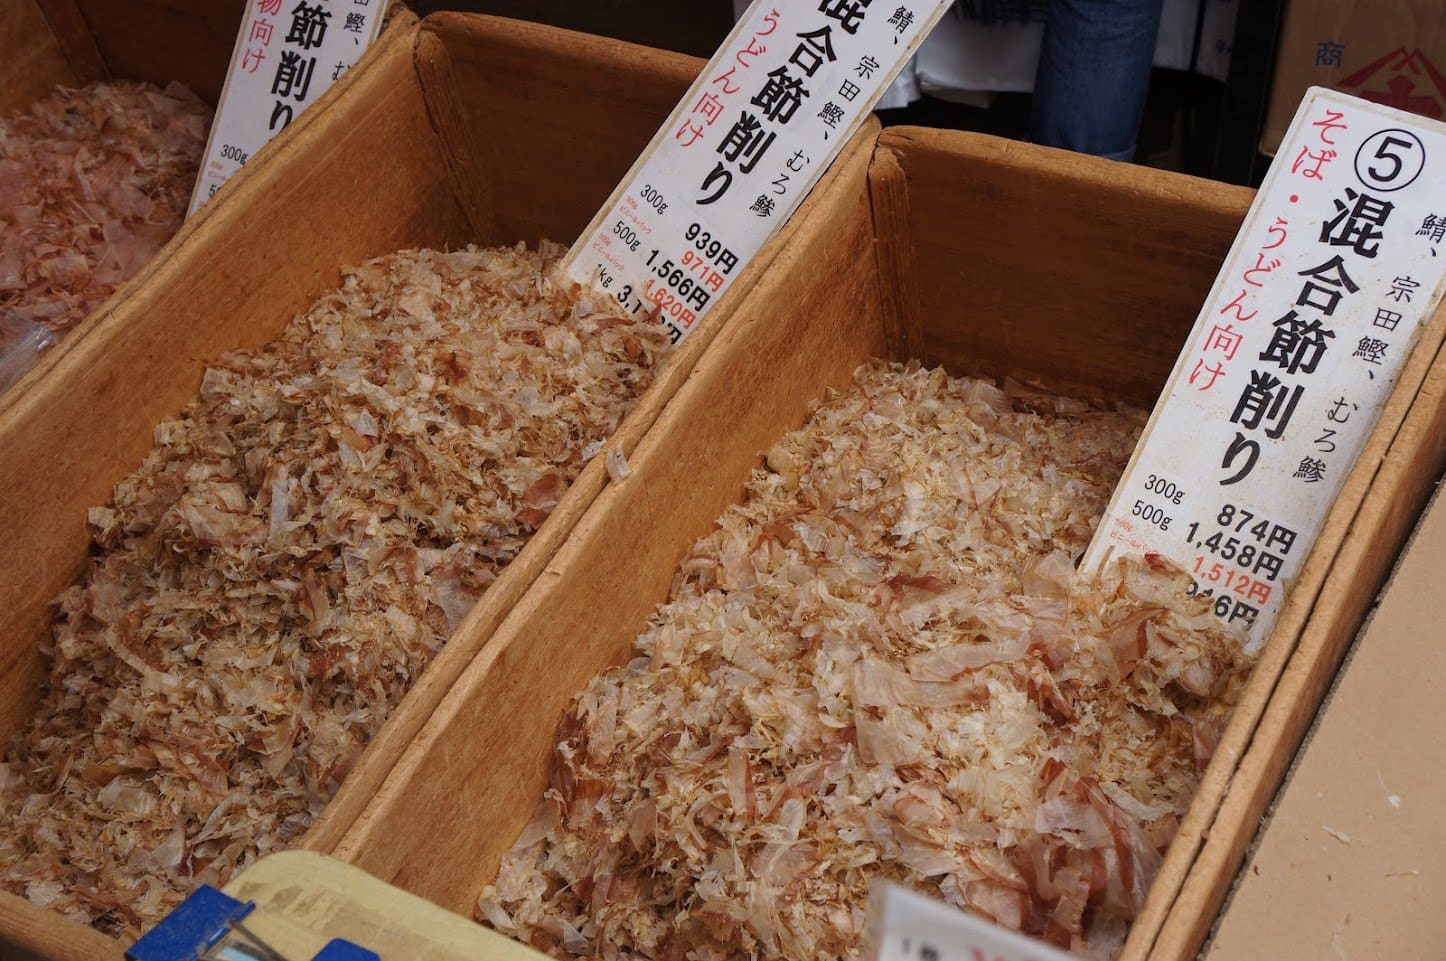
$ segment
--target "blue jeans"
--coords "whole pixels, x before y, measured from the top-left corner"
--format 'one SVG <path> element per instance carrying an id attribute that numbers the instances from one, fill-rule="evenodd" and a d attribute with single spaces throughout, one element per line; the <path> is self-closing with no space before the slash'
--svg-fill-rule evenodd
<path id="1" fill-rule="evenodd" d="M 1133 158 L 1148 89 L 1163 0 L 1050 0 L 1032 103 L 1030 123 L 1031 139 L 1038 143 L 1125 161 Z"/>

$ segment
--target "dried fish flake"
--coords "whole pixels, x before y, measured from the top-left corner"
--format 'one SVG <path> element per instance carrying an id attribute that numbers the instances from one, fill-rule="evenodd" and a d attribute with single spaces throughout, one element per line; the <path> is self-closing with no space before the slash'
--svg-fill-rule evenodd
<path id="1" fill-rule="evenodd" d="M 859 370 L 856 390 L 820 405 L 807 426 L 773 445 L 740 502 L 694 547 L 627 665 L 598 676 L 573 702 L 561 722 L 550 790 L 478 905 L 478 918 L 558 957 L 687 959 L 856 959 L 869 882 L 888 877 L 1074 951 L 1106 957 L 1117 951 L 1188 805 L 1222 720 L 1238 696 L 1251 660 L 1185 589 L 1184 574 L 1141 559 L 1120 563 L 1093 580 L 1074 572 L 1144 421 L 1140 413 L 1105 410 L 1032 391 L 879 362 Z"/>
<path id="2" fill-rule="evenodd" d="M 118 81 L 92 84 L 79 89 L 60 88 L 0 124 L 0 387 L 13 380 L 63 333 L 88 316 L 153 257 L 181 225 L 204 149 L 212 111 L 187 89 L 176 83 L 163 90 L 146 83 Z M 38 326 L 53 335 L 42 339 L 34 331 Z"/>
<path id="3" fill-rule="evenodd" d="M 197 401 L 155 429 L 155 446 L 139 469 L 116 486 L 112 503 L 89 511 L 96 549 L 85 577 L 58 598 L 49 686 L 36 717 L 11 741 L 0 768 L 0 883 L 5 889 L 114 935 L 134 937 L 200 883 L 220 884 L 258 857 L 295 842 L 330 800 L 372 737 L 461 621 L 548 515 L 586 462 L 584 450 L 610 436 L 647 386 L 669 343 L 660 324 L 619 316 L 610 299 L 581 288 L 561 289 L 545 279 L 561 248 L 404 252 L 363 263 L 270 344 L 229 355 L 206 372 Z"/>

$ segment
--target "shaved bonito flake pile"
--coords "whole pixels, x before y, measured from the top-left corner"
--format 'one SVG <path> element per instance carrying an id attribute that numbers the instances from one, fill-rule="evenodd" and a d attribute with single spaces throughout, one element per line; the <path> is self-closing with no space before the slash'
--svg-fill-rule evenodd
<path id="1" fill-rule="evenodd" d="M 565 291 L 544 278 L 562 248 L 542 250 L 402 251 L 346 272 L 341 288 L 292 321 L 278 341 L 231 355 L 205 373 L 199 399 L 155 430 L 155 446 L 138 471 L 117 486 L 112 504 L 90 511 L 96 549 L 87 574 L 60 597 L 49 686 L 37 716 L 13 741 L 0 766 L 0 886 L 112 934 L 134 936 L 199 883 L 221 884 L 255 858 L 295 841 L 330 800 L 374 733 L 485 590 L 519 551 L 646 387 L 669 342 L 661 324 L 619 316 L 609 297 L 579 288 Z"/>
<path id="2" fill-rule="evenodd" d="M 1251 664 L 1237 640 L 1221 632 L 1201 601 L 1185 597 L 1186 577 L 1143 559 L 1116 565 L 1096 581 L 1073 571 L 1133 446 L 1144 416 L 882 362 L 859 369 L 856 390 L 825 403 L 806 426 L 774 446 L 737 505 L 693 548 L 629 664 L 598 677 L 575 699 L 561 723 L 550 790 L 478 902 L 479 918 L 557 956 L 714 961 L 744 957 L 798 961 L 857 957 L 870 879 L 891 878 L 1053 943 L 1098 957 L 1116 952 L 1187 806 Z"/>
<path id="3" fill-rule="evenodd" d="M 0 313 L 63 333 L 87 316 L 153 257 L 182 224 L 206 142 L 212 111 L 179 83 L 162 90 L 146 83 L 119 81 L 92 84 L 80 89 L 60 88 L 21 113 L 0 121 Z"/>

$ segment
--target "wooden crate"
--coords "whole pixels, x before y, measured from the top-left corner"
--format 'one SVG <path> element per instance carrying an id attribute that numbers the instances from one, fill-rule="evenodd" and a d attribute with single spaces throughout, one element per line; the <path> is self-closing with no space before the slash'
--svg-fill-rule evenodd
<path id="1" fill-rule="evenodd" d="M 1245 189 L 974 135 L 896 128 L 884 133 L 870 165 L 848 165 L 836 197 L 816 209 L 638 446 L 630 477 L 605 489 L 540 578 L 452 690 L 333 853 L 444 906 L 468 914 L 546 788 L 556 726 L 570 698 L 603 669 L 622 663 L 692 544 L 741 493 L 748 473 L 777 438 L 804 423 L 809 402 L 849 383 L 852 370 L 870 356 L 917 357 L 960 374 L 1014 375 L 1061 389 L 1151 405 L 1162 387 L 1252 198 Z M 1446 320 L 1443 310 L 1426 331 L 1338 503 L 1234 716 L 1125 949 L 1126 960 L 1192 958 L 1256 821 L 1317 702 L 1341 647 L 1354 631 L 1446 455 L 1442 394 L 1446 365 L 1437 361 Z"/>
<path id="2" fill-rule="evenodd" d="M 207 362 L 225 352 L 275 338 L 292 316 L 338 285 L 341 267 L 398 249 L 574 238 L 593 216 L 691 83 L 702 60 L 550 28 L 485 17 L 445 14 L 386 33 L 334 101 L 299 118 L 265 164 L 250 166 L 229 184 L 230 201 L 209 206 L 191 223 L 178 244 L 58 358 L 53 368 L 0 415 L 0 526 L 11 538 L 0 566 L 0 731 L 8 739 L 33 712 L 47 669 L 38 645 L 50 627 L 50 601 L 82 572 L 88 557 L 87 507 L 107 502 L 114 484 L 135 469 L 152 445 L 152 427 L 195 397 Z M 439 701 L 607 482 L 606 468 L 599 457 L 591 462 L 523 552 L 493 585 L 389 720 L 303 843 L 322 852 L 332 846 Z M 120 958 L 119 943 L 0 892 L 0 955 L 76 960 Z M 770 258 L 788 244 L 792 229 L 784 229 L 676 352 L 608 445 L 630 452 Z M 845 151 L 857 159 L 867 153 L 877 129 L 870 124 Z"/>
<path id="3" fill-rule="evenodd" d="M 220 95 L 247 0 L 132 0 L 119 4 L 108 0 L 0 0 L 0 118 L 12 115 L 52 92 L 57 85 L 74 87 L 105 80 L 143 80 L 164 88 L 170 82 L 182 83 L 214 108 Z M 154 259 L 91 315 L 67 332 L 59 344 L 43 354 L 36 365 L 9 389 L 0 393 L 0 413 L 7 409 L 56 365 L 62 353 L 143 282 L 194 227 L 188 222 Z M 386 30 L 407 29 L 417 20 L 403 5 L 394 6 Z"/>

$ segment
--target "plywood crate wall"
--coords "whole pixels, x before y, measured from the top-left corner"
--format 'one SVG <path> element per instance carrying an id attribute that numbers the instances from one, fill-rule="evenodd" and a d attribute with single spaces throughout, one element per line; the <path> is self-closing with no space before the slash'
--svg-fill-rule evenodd
<path id="1" fill-rule="evenodd" d="M 245 4 L 242 0 L 171 0 L 137 0 L 122 5 L 100 0 L 0 0 L 0 117 L 19 110 L 49 93 L 56 85 L 77 86 L 108 79 L 144 80 L 163 87 L 169 82 L 181 82 L 212 106 L 218 100 Z"/>
<path id="2" fill-rule="evenodd" d="M 718 337 L 633 455 L 631 475 L 603 491 L 545 571 L 460 679 L 335 851 L 341 858 L 455 911 L 469 914 L 547 788 L 558 723 L 571 698 L 599 673 L 624 661 L 692 545 L 740 495 L 763 450 L 804 422 L 811 402 L 849 384 L 852 371 L 871 357 L 916 358 L 954 373 L 1023 378 L 1063 391 L 1151 406 L 1162 388 L 1252 198 L 1245 189 L 974 135 L 894 127 L 883 134 L 870 164 L 847 166 L 838 199 L 816 209 Z M 1341 650 L 1356 627 L 1442 463 L 1443 311 L 1426 331 L 1341 497 L 1238 706 L 1124 950 L 1127 961 L 1191 958 Z"/>
<path id="3" fill-rule="evenodd" d="M 633 45 L 495 18 L 447 13 L 389 30 L 330 100 L 297 120 L 266 163 L 249 166 L 228 187 L 229 200 L 203 210 L 173 249 L 58 358 L 50 371 L 0 414 L 0 526 L 10 538 L 0 569 L 0 732 L 7 740 L 31 716 L 47 671 L 40 647 L 50 627 L 52 600 L 84 570 L 89 552 L 86 508 L 108 502 L 113 485 L 133 471 L 152 445 L 152 428 L 196 396 L 207 363 L 232 350 L 271 341 L 294 315 L 337 286 L 342 267 L 403 248 L 571 240 L 586 226 L 693 80 L 703 61 Z M 515 562 L 503 573 L 397 709 L 303 843 L 313 850 L 328 851 L 412 736 L 607 481 L 603 459 L 595 457 Z M 123 945 L 8 894 L 0 893 L 0 955 L 57 959 L 119 959 Z M 669 360 L 607 447 L 629 452 L 769 259 L 791 240 L 785 228 Z M 844 156 L 865 155 L 877 127 L 868 125 Z"/>

